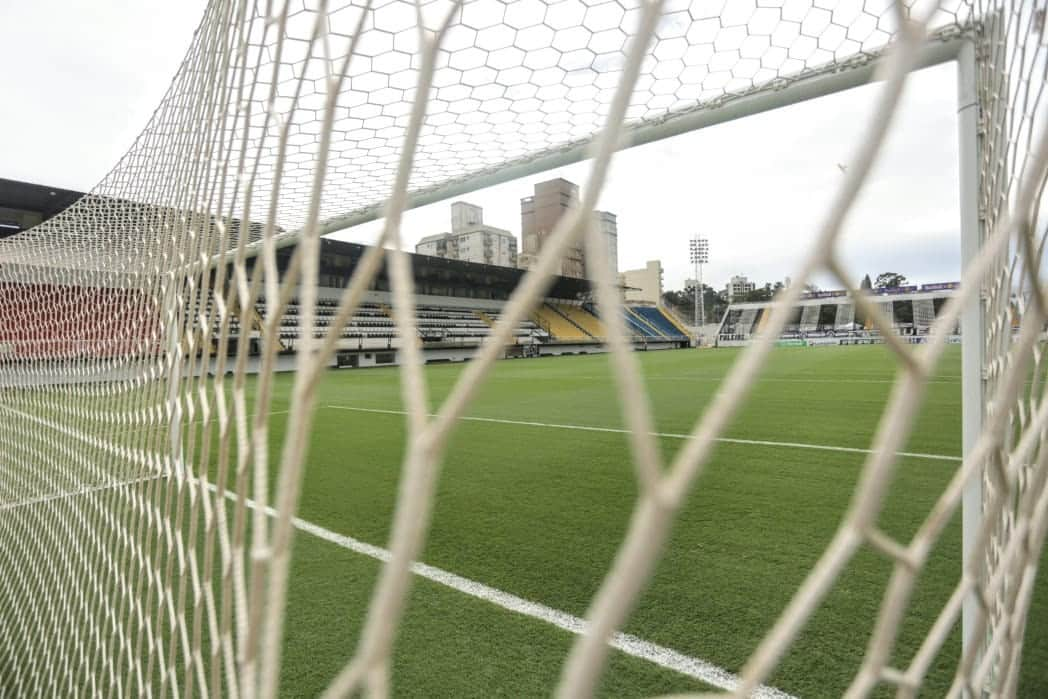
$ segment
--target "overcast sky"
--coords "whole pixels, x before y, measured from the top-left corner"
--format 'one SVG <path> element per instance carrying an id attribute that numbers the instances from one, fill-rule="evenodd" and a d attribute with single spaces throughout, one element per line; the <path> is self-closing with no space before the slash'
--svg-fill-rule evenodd
<path id="1" fill-rule="evenodd" d="M 788 276 L 811 241 L 842 176 L 838 164 L 846 165 L 862 135 L 877 86 L 870 86 L 626 151 L 617 158 L 599 207 L 619 215 L 619 269 L 635 268 L 654 258 L 663 261 L 667 288 L 680 288 L 691 272 L 687 256 L 688 238 L 697 232 L 709 238 L 711 261 L 704 274 L 707 283 L 722 285 L 732 274 L 744 274 L 761 284 Z M 0 177 L 88 191 L 121 156 L 157 106 L 183 55 L 204 6 L 203 0 L 148 0 L 132 1 L 37 0 L 0 3 L 0 35 L 8 68 L 0 72 L 0 91 L 6 103 L 0 121 Z M 890 270 L 903 273 L 914 282 L 950 281 L 959 277 L 959 244 L 955 70 L 950 64 L 914 74 L 887 149 L 848 224 L 843 257 L 856 277 Z M 520 198 L 531 193 L 531 184 L 557 175 L 583 184 L 589 167 L 584 163 L 480 191 L 462 198 L 485 207 L 485 222 L 520 233 Z M 405 218 L 404 239 L 412 244 L 424 235 L 449 229 L 449 201 L 415 210 Z M 361 242 L 373 240 L 377 226 L 369 225 L 334 236 Z M 819 278 L 821 286 L 833 286 L 829 278 Z"/>

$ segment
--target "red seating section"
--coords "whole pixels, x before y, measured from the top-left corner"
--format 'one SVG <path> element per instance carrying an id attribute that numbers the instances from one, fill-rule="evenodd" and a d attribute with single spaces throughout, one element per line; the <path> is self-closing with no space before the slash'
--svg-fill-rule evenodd
<path id="1" fill-rule="evenodd" d="M 0 360 L 99 358 L 112 358 L 124 356 L 140 356 L 158 350 L 160 320 L 155 301 L 140 290 L 94 287 L 80 287 L 42 284 L 0 283 Z"/>

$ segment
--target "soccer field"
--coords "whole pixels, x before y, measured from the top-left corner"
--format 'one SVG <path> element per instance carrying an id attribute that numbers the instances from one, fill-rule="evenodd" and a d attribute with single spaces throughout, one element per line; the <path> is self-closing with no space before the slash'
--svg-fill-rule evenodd
<path id="1" fill-rule="evenodd" d="M 636 491 L 617 399 L 605 355 L 502 361 L 454 435 L 439 484 L 432 529 L 422 560 L 429 567 L 417 578 L 396 647 L 392 689 L 397 696 L 542 696 L 551 692 L 572 639 L 572 617 L 583 617 L 625 531 Z M 655 576 L 623 631 L 631 635 L 613 655 L 601 689 L 607 697 L 709 690 L 700 678 L 740 669 L 832 536 L 852 493 L 864 455 L 891 387 L 895 365 L 884 347 L 775 350 L 757 387 L 690 496 Z M 374 557 L 387 541 L 405 436 L 396 368 L 329 372 L 320 386 L 293 558 L 282 696 L 315 696 L 353 652 L 380 562 Z M 854 559 L 768 684 L 793 696 L 839 696 L 859 665 L 891 568 L 884 557 L 867 548 Z M 879 524 L 886 533 L 908 541 L 955 469 L 960 452 L 960 351 L 951 347 L 931 387 Z M 722 350 L 641 353 L 664 455 L 674 453 L 739 353 Z M 910 659 L 954 587 L 960 566 L 959 515 L 942 537 L 920 580 L 897 646 L 898 667 Z M 1021 696 L 1043 696 L 1048 688 L 1048 587 L 1041 577 L 1028 627 Z M 925 696 L 941 696 L 949 686 L 960 644 L 956 630 L 927 677 Z M 449 391 L 462 366 L 447 364 L 426 368 L 433 405 Z M 272 411 L 286 410 L 293 376 L 280 375 Z M 277 463 L 285 417 L 277 413 L 271 422 L 272 461 Z"/>

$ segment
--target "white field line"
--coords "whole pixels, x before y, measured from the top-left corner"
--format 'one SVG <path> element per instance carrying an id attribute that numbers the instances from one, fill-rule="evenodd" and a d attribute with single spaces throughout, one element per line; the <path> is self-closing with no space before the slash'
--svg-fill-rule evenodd
<path id="1" fill-rule="evenodd" d="M 49 494 L 28 499 L 7 503 L 0 503 L 0 512 L 40 503 L 50 502 L 76 496 L 105 490 L 126 487 L 147 481 L 165 478 L 165 474 L 155 474 L 129 479 L 129 480 L 109 482 L 85 487 L 75 490 Z"/>
<path id="2" fill-rule="evenodd" d="M 105 432 L 103 435 L 109 437 L 138 434 L 144 431 L 151 430 L 155 432 L 162 431 L 167 432 L 170 428 L 170 424 L 158 422 L 150 425 L 146 425 L 125 429 L 116 429 Z M 180 423 L 182 428 L 187 428 L 203 425 L 203 419 L 198 419 L 191 422 L 184 422 Z M 289 414 L 290 410 L 280 410 L 266 413 L 267 416 L 276 416 Z M 210 417 L 210 424 L 214 427 L 218 426 L 217 412 Z M 230 422 L 235 423 L 234 415 L 230 414 Z M 255 417 L 253 414 L 248 417 L 249 421 L 253 421 Z"/>
<path id="3" fill-rule="evenodd" d="M 418 576 L 510 611 L 542 621 L 574 634 L 585 634 L 586 624 L 584 619 L 520 597 L 424 563 L 414 562 L 411 571 Z M 612 647 L 626 654 L 693 678 L 720 689 L 732 691 L 739 685 L 739 676 L 702 659 L 688 656 L 672 649 L 649 642 L 629 634 L 616 633 L 609 642 Z M 297 529 L 346 549 L 384 562 L 390 559 L 390 551 L 332 531 L 294 516 L 292 523 Z M 762 699 L 794 699 L 791 695 L 774 688 L 761 685 L 752 696 Z M 276 509 L 264 506 L 263 511 L 270 517 L 276 517 Z M 245 504 L 253 510 L 258 505 L 250 499 L 245 499 Z M 225 496 L 231 500 L 236 500 L 237 494 L 226 491 Z M 214 484 L 207 484 L 210 490 L 218 492 Z"/>
<path id="4" fill-rule="evenodd" d="M 48 420 L 9 406 L 0 404 L 0 410 L 8 411 L 37 424 L 99 449 L 119 458 L 126 458 L 152 471 L 155 464 L 148 458 L 149 454 L 142 449 L 135 449 L 112 444 L 101 437 L 75 429 L 61 423 Z"/>
<path id="5" fill-rule="evenodd" d="M 0 512 L 34 504 L 38 504 L 119 487 L 129 486 L 147 481 L 167 477 L 167 473 L 156 473 L 154 468 L 138 459 L 139 465 L 146 465 L 154 473 L 121 481 L 113 481 L 91 485 L 84 485 L 79 488 L 36 496 L 27 499 L 8 502 L 0 502 Z M 53 429 L 87 443 L 98 446 L 101 439 L 115 436 L 113 432 L 96 435 L 67 428 L 60 423 L 50 421 L 11 407 L 0 405 L 0 409 L 7 410 L 47 428 Z M 146 426 L 123 431 L 122 434 L 133 434 L 155 426 Z M 271 416 L 289 414 L 288 409 L 266 413 Z M 203 424 L 200 420 L 189 423 L 183 423 L 183 427 Z M 169 429 L 164 425 L 155 425 L 157 429 Z M 113 451 L 111 445 L 109 451 Z"/>
<path id="6" fill-rule="evenodd" d="M 781 378 L 771 377 L 760 377 L 757 383 L 766 383 L 837 384 L 845 383 L 866 384 L 896 384 L 896 379 L 887 379 L 841 378 L 837 379 L 785 377 Z M 705 383 L 723 383 L 723 376 L 658 376 L 646 375 L 644 380 Z M 572 375 L 570 379 L 595 380 L 607 382 L 611 380 L 610 375 Z M 530 376 L 500 376 L 495 379 L 502 381 L 522 380 L 531 381 L 537 378 Z M 928 384 L 960 385 L 960 380 L 940 379 L 927 381 Z M 561 380 L 557 377 L 546 377 L 550 380 Z"/>
<path id="7" fill-rule="evenodd" d="M 607 433 L 628 434 L 628 430 L 618 428 L 541 422 L 470 416 L 463 416 L 459 420 L 534 427 Z M 863 454 L 874 453 L 870 449 L 830 445 L 721 437 L 715 440 L 724 443 L 760 446 L 767 446 Z M 958 456 L 913 452 L 897 452 L 898 456 L 912 458 L 956 462 L 961 462 L 962 458 Z M 358 412 L 397 415 L 407 415 L 406 411 L 357 407 L 342 405 L 326 405 L 327 408 Z M 652 436 L 676 439 L 688 439 L 691 435 L 676 433 L 652 432 Z"/>

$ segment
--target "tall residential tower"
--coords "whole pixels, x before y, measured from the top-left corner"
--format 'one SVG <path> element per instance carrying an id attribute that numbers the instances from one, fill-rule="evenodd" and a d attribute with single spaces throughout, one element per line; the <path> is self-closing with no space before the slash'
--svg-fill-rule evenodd
<path id="1" fill-rule="evenodd" d="M 522 249 L 518 259 L 518 266 L 526 269 L 532 266 L 562 216 L 579 206 L 578 185 L 561 178 L 535 184 L 533 195 L 521 199 Z M 595 271 L 587 260 L 584 239 L 581 238 L 567 249 L 556 272 L 563 276 L 579 278 L 593 278 Z M 613 275 L 617 273 L 617 217 L 610 212 L 594 211 L 594 223 L 603 234 L 609 253 L 609 262 Z"/>
<path id="2" fill-rule="evenodd" d="M 416 253 L 421 254 L 499 266 L 512 267 L 517 266 L 517 240 L 509 231 L 483 224 L 483 208 L 464 202 L 454 202 L 451 207 L 452 231 L 423 237 L 416 246 Z"/>

